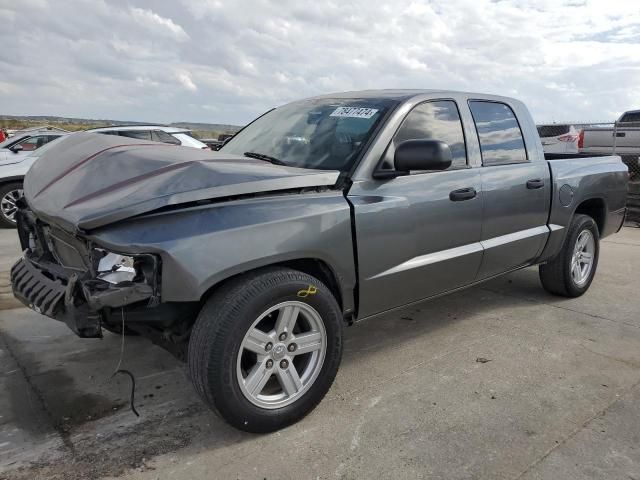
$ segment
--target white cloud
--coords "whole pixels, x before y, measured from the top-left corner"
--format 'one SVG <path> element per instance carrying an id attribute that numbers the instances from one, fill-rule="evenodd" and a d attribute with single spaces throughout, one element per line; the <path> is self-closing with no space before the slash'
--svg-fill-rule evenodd
<path id="1" fill-rule="evenodd" d="M 193 82 L 189 73 L 185 72 L 180 72 L 177 74 L 177 78 L 179 82 L 186 90 L 193 91 L 197 91 L 197 87 Z"/>
<path id="2" fill-rule="evenodd" d="M 133 19 L 142 27 L 149 30 L 151 33 L 155 33 L 160 35 L 167 34 L 169 35 L 177 41 L 185 41 L 189 39 L 189 36 L 180 25 L 178 25 L 168 18 L 164 18 L 150 10 L 140 8 L 132 7 L 130 9 Z"/>
<path id="3" fill-rule="evenodd" d="M 0 34 L 0 68 L 3 72 L 0 93 L 0 113 L 53 114 L 161 121 L 184 120 L 244 123 L 272 106 L 302 97 L 333 91 L 375 88 L 438 88 L 476 91 L 515 96 L 527 103 L 537 121 L 572 119 L 601 121 L 615 118 L 623 110 L 640 107 L 640 7 L 626 0 L 381 0 L 326 1 L 308 0 L 178 0 L 170 3 L 147 0 L 70 0 L 55 3 L 51 0 L 16 1 L 0 9 L 2 18 L 29 18 L 29 28 L 20 28 L 18 21 L 6 23 Z"/>

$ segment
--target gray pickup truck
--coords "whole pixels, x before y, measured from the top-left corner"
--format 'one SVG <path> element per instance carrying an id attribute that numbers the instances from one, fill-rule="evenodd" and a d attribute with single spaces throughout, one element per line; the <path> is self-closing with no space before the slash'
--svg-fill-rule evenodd
<path id="1" fill-rule="evenodd" d="M 622 160 L 628 166 L 632 181 L 640 181 L 640 110 L 632 110 L 622 114 L 612 127 L 597 126 L 585 127 L 580 131 L 578 145 L 580 152 L 588 155 L 599 154 L 611 155 L 615 154 L 621 156 Z"/>
<path id="2" fill-rule="evenodd" d="M 579 148 L 581 153 L 603 153 L 610 154 L 614 150 L 621 155 L 629 155 L 640 156 L 640 110 L 634 110 L 623 113 L 619 119 L 615 122 L 614 127 L 595 127 L 583 128 L 580 137 Z"/>
<path id="3" fill-rule="evenodd" d="M 256 432 L 272 431 L 299 420 L 319 403 L 334 380 L 341 359 L 343 327 L 532 265 L 540 265 L 541 284 L 551 293 L 573 298 L 586 292 L 596 272 L 600 239 L 619 230 L 624 221 L 628 171 L 618 157 L 573 158 L 561 154 L 545 159 L 535 125 L 522 102 L 502 97 L 444 91 L 384 91 L 342 93 L 302 100 L 269 111 L 244 128 L 217 153 L 89 133 L 75 134 L 49 151 L 29 171 L 16 221 L 24 255 L 11 270 L 14 295 L 35 311 L 65 322 L 79 337 L 100 337 L 103 329 L 123 334 L 142 334 L 186 361 L 193 384 L 205 402 L 236 428 Z"/>

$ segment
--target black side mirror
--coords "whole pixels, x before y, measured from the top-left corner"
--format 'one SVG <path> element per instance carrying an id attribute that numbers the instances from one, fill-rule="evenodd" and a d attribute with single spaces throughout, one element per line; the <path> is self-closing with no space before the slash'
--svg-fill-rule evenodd
<path id="1" fill-rule="evenodd" d="M 14 153 L 17 153 L 24 150 L 22 145 L 16 145 L 11 147 L 10 146 L 10 150 Z"/>
<path id="2" fill-rule="evenodd" d="M 402 142 L 395 150 L 394 161 L 395 170 L 398 172 L 408 172 L 416 170 L 445 170 L 451 166 L 452 160 L 452 154 L 448 145 L 444 142 L 436 140 L 425 140 L 415 139 Z"/>

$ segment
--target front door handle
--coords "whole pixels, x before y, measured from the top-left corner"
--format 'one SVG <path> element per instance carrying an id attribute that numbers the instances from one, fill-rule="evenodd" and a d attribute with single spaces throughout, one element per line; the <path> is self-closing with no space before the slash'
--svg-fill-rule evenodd
<path id="1" fill-rule="evenodd" d="M 544 185 L 544 180 L 540 179 L 531 179 L 526 182 L 526 185 L 527 189 L 538 189 L 543 187 Z"/>
<path id="2" fill-rule="evenodd" d="M 450 192 L 449 197 L 451 201 L 460 201 L 469 200 L 475 198 L 477 194 L 476 190 L 472 187 L 467 188 L 459 189 Z"/>
<path id="3" fill-rule="evenodd" d="M 626 132 L 616 132 L 616 137 L 626 137 Z"/>

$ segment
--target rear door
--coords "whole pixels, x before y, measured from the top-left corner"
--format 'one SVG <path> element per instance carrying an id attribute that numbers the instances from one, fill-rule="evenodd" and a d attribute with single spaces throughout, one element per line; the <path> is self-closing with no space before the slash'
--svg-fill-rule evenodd
<path id="1" fill-rule="evenodd" d="M 501 102 L 481 100 L 470 100 L 469 105 L 476 128 L 482 159 L 481 179 L 484 203 L 482 236 L 481 242 L 485 251 L 478 279 L 486 278 L 531 263 L 538 255 L 548 235 L 547 223 L 550 199 L 550 175 L 547 163 L 539 155 L 533 138 L 529 138 L 526 145 L 521 126 L 511 106 Z M 524 122 L 530 119 L 527 113 Z"/>
<path id="2" fill-rule="evenodd" d="M 354 210 L 360 288 L 359 317 L 364 317 L 441 293 L 474 282 L 482 257 L 481 235 L 482 211 L 480 169 L 469 167 L 466 144 L 457 103 L 452 100 L 444 99 L 419 103 L 407 114 L 384 153 L 382 163 L 392 170 L 394 150 L 401 142 L 410 139 L 434 139 L 444 141 L 450 146 L 453 156 L 452 166 L 446 171 L 414 172 L 410 175 L 387 179 L 373 179 L 355 182 L 349 191 L 348 198 Z M 466 194 L 455 194 L 464 190 Z"/>

